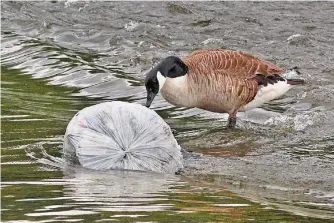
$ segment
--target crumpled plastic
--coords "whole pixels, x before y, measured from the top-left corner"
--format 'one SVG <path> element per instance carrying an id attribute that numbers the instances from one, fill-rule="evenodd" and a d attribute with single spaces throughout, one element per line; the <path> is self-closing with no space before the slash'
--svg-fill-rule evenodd
<path id="1" fill-rule="evenodd" d="M 163 173 L 174 173 L 183 168 L 183 161 L 181 149 L 173 135 L 169 126 L 155 111 L 138 104 L 116 101 L 111 102 L 107 102 L 84 108 L 76 114 L 68 124 L 64 138 L 63 150 L 65 157 L 71 157 L 75 156 L 83 167 L 96 170 L 108 170 L 112 169 L 121 170 L 130 170 L 151 171 Z"/>

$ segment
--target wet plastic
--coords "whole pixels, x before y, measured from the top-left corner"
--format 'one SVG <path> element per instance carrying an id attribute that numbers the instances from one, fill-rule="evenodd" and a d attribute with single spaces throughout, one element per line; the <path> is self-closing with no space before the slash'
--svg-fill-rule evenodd
<path id="1" fill-rule="evenodd" d="M 152 110 L 138 104 L 115 101 L 98 104 L 85 108 L 77 113 L 68 124 L 64 141 L 64 154 L 66 158 L 76 156 L 81 165 L 87 168 L 98 170 L 116 169 L 120 170 L 133 170 L 150 171 L 166 173 L 174 173 L 183 168 L 183 163 L 181 149 L 173 135 L 171 130 L 167 123 L 158 115 Z"/>

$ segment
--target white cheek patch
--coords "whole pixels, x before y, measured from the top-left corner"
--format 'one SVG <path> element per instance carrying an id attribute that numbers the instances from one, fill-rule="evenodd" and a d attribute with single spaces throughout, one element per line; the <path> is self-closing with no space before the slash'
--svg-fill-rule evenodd
<path id="1" fill-rule="evenodd" d="M 159 91 L 160 91 L 165 83 L 166 79 L 159 71 L 157 73 L 157 77 L 159 85 Z"/>

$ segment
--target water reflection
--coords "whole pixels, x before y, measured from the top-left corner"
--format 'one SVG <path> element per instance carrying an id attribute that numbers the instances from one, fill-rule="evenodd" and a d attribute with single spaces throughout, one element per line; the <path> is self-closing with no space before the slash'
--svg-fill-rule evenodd
<path id="1" fill-rule="evenodd" d="M 183 184 L 177 177 L 159 174 L 135 171 L 107 171 L 103 172 L 99 171 L 93 171 L 81 168 L 71 168 L 64 171 L 64 180 L 71 182 L 71 184 L 64 187 L 64 195 L 72 198 L 76 205 L 83 205 L 87 210 L 87 207 L 92 205 L 91 210 L 107 211 L 126 211 L 130 212 L 135 211 L 162 211 L 170 208 L 172 206 L 168 202 L 164 203 L 167 199 L 163 192 L 171 191 L 170 187 Z"/>
<path id="2" fill-rule="evenodd" d="M 219 175 L 197 175 L 196 178 L 211 182 L 214 185 L 218 185 L 223 186 L 230 190 L 251 200 L 259 203 L 268 205 L 272 204 L 282 210 L 288 211 L 300 215 L 313 217 L 317 218 L 332 219 L 334 218 L 334 213 L 331 211 L 334 207 L 333 192 L 329 191 L 315 191 L 299 185 L 288 185 L 284 186 L 270 185 L 270 182 L 263 182 L 259 184 L 245 176 L 243 180 L 239 180 L 233 179 L 233 176 L 227 177 L 223 177 Z M 318 192 L 318 197 L 316 200 L 313 196 Z M 294 201 L 299 201 L 297 205 Z M 312 208 L 314 207 L 323 207 L 321 208 Z"/>
<path id="3" fill-rule="evenodd" d="M 33 212 L 24 214 L 27 216 L 62 216 L 87 215 L 96 214 L 102 211 L 115 212 L 147 212 L 168 210 L 174 206 L 167 199 L 165 192 L 172 191 L 171 187 L 183 185 L 177 177 L 152 173 L 132 171 L 93 171 L 79 167 L 68 167 L 63 170 L 64 175 L 63 179 L 55 179 L 45 180 L 41 183 L 37 182 L 9 182 L 5 184 L 11 185 L 16 184 L 20 185 L 24 184 L 41 185 L 63 185 L 62 193 L 62 197 L 50 197 L 38 198 L 18 199 L 17 202 L 27 202 L 34 201 L 34 202 L 63 200 L 61 205 L 50 205 L 49 203 L 45 206 L 34 210 Z"/>

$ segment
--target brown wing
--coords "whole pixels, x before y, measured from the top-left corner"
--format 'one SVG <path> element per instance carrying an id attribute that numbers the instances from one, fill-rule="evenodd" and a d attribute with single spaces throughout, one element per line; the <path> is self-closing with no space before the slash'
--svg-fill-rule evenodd
<path id="1" fill-rule="evenodd" d="M 203 95 L 210 95 L 215 94 L 219 95 L 220 104 L 225 105 L 227 110 L 231 109 L 229 107 L 237 109 L 253 100 L 257 93 L 258 87 L 258 82 L 254 78 L 249 79 L 237 76 L 233 76 L 221 70 L 208 70 L 205 74 L 198 72 L 200 70 L 204 70 L 205 65 L 200 63 L 197 67 L 197 71 L 196 70 L 189 70 L 188 75 L 188 79 L 190 86 L 196 86 L 196 88 L 193 88 L 193 94 L 198 94 L 198 92 L 202 92 Z"/>
<path id="2" fill-rule="evenodd" d="M 220 85 L 222 88 L 222 93 L 229 97 L 227 103 L 231 103 L 231 104 L 236 106 L 236 108 L 240 106 L 248 104 L 249 102 L 253 100 L 256 95 L 258 90 L 258 86 L 259 86 L 257 81 L 253 79 L 239 78 L 241 77 L 232 76 L 228 74 L 221 72 L 217 73 L 217 70 L 213 75 L 218 76 L 223 75 L 223 80 Z"/>
<path id="3" fill-rule="evenodd" d="M 220 49 L 203 49 L 201 50 L 197 50 L 182 59 L 185 64 L 192 70 L 196 70 L 197 72 L 201 72 L 205 74 L 207 70 L 222 71 L 228 75 L 242 77 L 242 78 L 253 77 L 257 74 L 260 74 L 264 76 L 271 76 L 275 74 L 280 74 L 285 70 L 270 62 L 261 59 L 255 56 L 250 55 L 243 52 L 230 50 Z"/>

